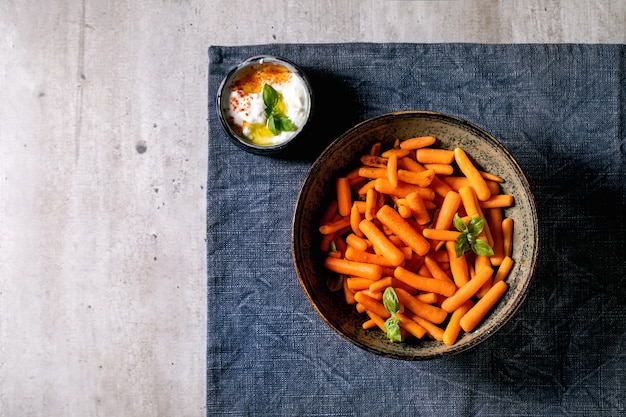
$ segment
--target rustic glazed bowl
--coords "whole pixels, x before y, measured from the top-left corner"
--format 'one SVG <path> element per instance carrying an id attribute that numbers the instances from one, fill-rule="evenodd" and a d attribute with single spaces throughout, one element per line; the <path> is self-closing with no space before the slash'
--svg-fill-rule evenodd
<path id="1" fill-rule="evenodd" d="M 536 267 L 539 247 L 538 219 L 535 201 L 526 177 L 512 156 L 498 140 L 474 124 L 453 116 L 426 111 L 408 111 L 381 115 L 358 124 L 332 142 L 312 165 L 299 192 L 292 223 L 292 252 L 295 268 L 304 292 L 323 321 L 342 337 L 360 348 L 377 355 L 406 360 L 421 360 L 438 358 L 464 351 L 477 345 L 492 335 L 511 319 L 525 299 Z M 505 179 L 501 191 L 515 196 L 515 206 L 506 209 L 505 215 L 514 219 L 513 253 L 514 266 L 506 280 L 510 288 L 497 305 L 474 331 L 461 334 L 455 345 L 449 346 L 428 338 L 410 340 L 400 343 L 390 343 L 382 331 L 361 329 L 366 317 L 344 301 L 342 291 L 331 292 L 326 284 L 330 274 L 323 266 L 324 255 L 320 249 L 319 221 L 325 208 L 334 197 L 334 179 L 359 165 L 359 155 L 368 153 L 374 143 L 381 142 L 389 147 L 395 139 L 405 139 L 417 136 L 435 136 L 441 148 L 452 149 L 462 147 L 479 163 L 481 168 L 494 173 Z"/>

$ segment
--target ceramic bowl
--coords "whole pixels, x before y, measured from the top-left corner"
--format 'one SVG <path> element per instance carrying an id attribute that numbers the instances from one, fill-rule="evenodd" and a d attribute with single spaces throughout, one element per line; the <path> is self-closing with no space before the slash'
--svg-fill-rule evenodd
<path id="1" fill-rule="evenodd" d="M 218 88 L 217 105 L 218 116 L 222 125 L 235 145 L 253 154 L 272 156 L 280 155 L 288 148 L 294 146 L 302 135 L 312 117 L 313 103 L 313 94 L 310 82 L 304 71 L 294 63 L 286 59 L 268 55 L 258 55 L 250 58 L 231 69 Z M 264 113 L 265 106 L 262 90 L 263 84 L 269 84 L 281 93 L 281 101 L 286 104 L 286 111 L 296 126 L 294 130 L 281 132 L 277 135 L 270 135 L 268 130 L 259 129 L 259 125 L 266 126 L 267 117 Z M 255 121 L 250 126 L 254 126 L 255 135 L 245 131 L 239 116 L 248 122 Z M 288 73 L 288 78 L 283 76 Z M 265 132 L 264 135 L 257 132 Z"/>
<path id="2" fill-rule="evenodd" d="M 474 124 L 453 116 L 426 111 L 408 111 L 381 115 L 358 124 L 333 141 L 312 165 L 304 181 L 298 196 L 292 223 L 292 255 L 298 278 L 308 299 L 323 321 L 349 342 L 369 352 L 387 357 L 408 360 L 420 360 L 437 358 L 461 352 L 477 345 L 492 335 L 512 318 L 525 299 L 536 267 L 539 248 L 538 220 L 535 200 L 526 177 L 513 157 L 497 139 Z M 319 219 L 334 195 L 334 179 L 359 165 L 359 156 L 368 152 L 374 143 L 381 142 L 389 147 L 397 139 L 405 139 L 417 136 L 435 136 L 440 147 L 447 149 L 462 147 L 484 170 L 492 172 L 505 179 L 501 192 L 514 195 L 515 205 L 506 209 L 505 215 L 514 219 L 514 229 L 512 257 L 516 262 L 506 280 L 510 289 L 476 329 L 468 333 L 461 333 L 456 343 L 450 346 L 426 337 L 420 339 L 408 338 L 403 343 L 390 343 L 383 332 L 376 329 L 365 330 L 361 327 L 367 317 L 345 302 L 342 291 L 331 292 L 326 285 L 330 273 L 323 266 L 324 255 L 320 249 Z"/>

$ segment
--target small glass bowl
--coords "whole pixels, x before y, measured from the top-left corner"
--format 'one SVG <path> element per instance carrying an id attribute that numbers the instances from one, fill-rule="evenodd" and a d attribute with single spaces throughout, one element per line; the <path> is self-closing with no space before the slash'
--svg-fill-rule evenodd
<path id="1" fill-rule="evenodd" d="M 305 73 L 294 63 L 286 59 L 268 55 L 260 55 L 249 58 L 232 69 L 220 84 L 217 96 L 217 109 L 219 118 L 224 128 L 235 145 L 254 154 L 269 156 L 275 156 L 281 154 L 301 137 L 312 117 L 313 99 L 311 84 Z M 292 109 L 289 114 L 295 114 L 292 120 L 296 126 L 295 131 L 283 132 L 276 136 L 268 135 L 270 131 L 263 127 L 267 119 L 264 113 L 265 108 L 261 92 L 262 84 L 270 84 L 274 87 L 278 83 L 275 89 L 279 90 L 286 84 L 286 89 L 280 93 L 287 105 L 287 110 Z M 244 133 L 241 121 L 245 119 L 247 124 L 254 119 L 252 126 L 265 132 L 260 141 L 252 139 Z M 284 78 L 285 73 L 291 74 L 288 83 Z M 256 115 L 251 118 L 250 113 Z"/>

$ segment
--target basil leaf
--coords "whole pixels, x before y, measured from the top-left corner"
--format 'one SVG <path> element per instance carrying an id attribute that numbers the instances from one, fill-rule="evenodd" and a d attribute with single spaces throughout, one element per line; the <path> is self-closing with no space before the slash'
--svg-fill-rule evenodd
<path id="1" fill-rule="evenodd" d="M 265 84 L 262 91 L 263 100 L 266 107 L 265 111 L 268 116 L 273 114 L 275 107 L 279 100 L 279 94 L 271 85 Z"/>
<path id="2" fill-rule="evenodd" d="M 467 226 L 470 235 L 476 236 L 479 235 L 482 231 L 484 227 L 484 219 L 481 217 L 473 217 L 469 222 Z"/>
<path id="3" fill-rule="evenodd" d="M 456 229 L 459 231 L 463 233 L 467 233 L 468 229 L 464 222 L 463 223 L 462 219 L 456 212 L 453 218 L 453 223 Z"/>
<path id="4" fill-rule="evenodd" d="M 387 287 L 383 294 L 383 303 L 387 311 L 392 315 L 397 313 L 400 309 L 400 303 L 397 297 L 395 290 L 391 287 Z"/>
<path id="5" fill-rule="evenodd" d="M 391 317 L 385 321 L 385 327 L 388 339 L 397 342 L 402 342 L 402 338 L 399 323 L 400 322 L 398 318 L 394 316 L 395 317 Z"/>
<path id="6" fill-rule="evenodd" d="M 476 239 L 476 242 L 471 246 L 473 251 L 477 254 L 483 256 L 493 256 L 494 254 L 493 250 L 492 249 L 488 244 L 488 243 L 481 239 Z"/>
<path id="7" fill-rule="evenodd" d="M 296 130 L 296 126 L 295 125 L 286 115 L 282 114 L 275 114 L 274 117 L 274 124 L 277 131 L 292 131 Z"/>
<path id="8" fill-rule="evenodd" d="M 466 233 L 461 233 L 456 239 L 455 250 L 455 254 L 457 258 L 461 257 L 462 255 L 471 249 L 471 246 L 467 238 L 468 237 Z"/>
<path id="9" fill-rule="evenodd" d="M 267 122 L 267 126 L 273 135 L 277 135 L 281 132 L 276 128 L 275 123 L 275 115 L 270 115 L 268 118 Z"/>

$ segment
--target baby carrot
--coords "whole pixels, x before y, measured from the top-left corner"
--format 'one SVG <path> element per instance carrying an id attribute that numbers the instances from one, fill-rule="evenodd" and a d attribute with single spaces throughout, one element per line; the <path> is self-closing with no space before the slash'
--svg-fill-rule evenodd
<path id="1" fill-rule="evenodd" d="M 366 166 L 379 167 L 386 167 L 387 163 L 387 158 L 385 158 L 375 155 L 362 155 L 360 158 L 361 163 Z"/>
<path id="2" fill-rule="evenodd" d="M 512 218 L 503 218 L 502 225 L 503 240 L 504 254 L 506 256 L 511 256 L 512 252 L 513 232 L 513 227 L 514 223 Z"/>
<path id="3" fill-rule="evenodd" d="M 416 315 L 412 316 L 409 316 L 411 319 L 424 328 L 429 336 L 438 341 L 443 341 L 444 330 L 439 327 L 435 324 L 428 320 Z"/>
<path id="4" fill-rule="evenodd" d="M 432 136 L 422 136 L 420 137 L 416 137 L 410 138 L 405 140 L 400 143 L 400 149 L 406 149 L 413 150 L 426 147 L 431 145 L 436 142 L 436 138 Z"/>
<path id="5" fill-rule="evenodd" d="M 360 176 L 366 178 L 374 179 L 379 178 L 388 178 L 388 173 L 386 165 L 384 167 L 370 167 L 368 166 L 360 167 L 358 171 Z"/>
<path id="6" fill-rule="evenodd" d="M 452 274 L 453 279 L 457 287 L 461 287 L 467 283 L 470 279 L 469 275 L 469 271 L 465 255 L 461 255 L 460 257 L 457 257 L 455 247 L 456 243 L 453 241 L 446 241 L 445 246 L 446 250 L 448 254 L 450 269 Z"/>
<path id="7" fill-rule="evenodd" d="M 346 277 L 345 280 L 349 289 L 354 293 L 362 290 L 369 289 L 370 285 L 373 281 L 369 279 L 360 277 Z"/>
<path id="8" fill-rule="evenodd" d="M 369 220 L 373 220 L 375 218 L 375 214 L 378 209 L 378 193 L 374 188 L 367 190 L 366 197 L 366 201 L 365 218 Z"/>
<path id="9" fill-rule="evenodd" d="M 451 164 L 455 159 L 455 155 L 453 151 L 445 149 L 426 148 L 416 149 L 416 160 L 423 164 L 430 163 L 447 164 Z"/>
<path id="10" fill-rule="evenodd" d="M 439 265 L 431 256 L 426 255 L 424 258 L 424 264 L 432 276 L 434 278 L 443 281 L 449 282 L 454 285 L 453 281 L 450 278 L 446 273 Z"/>
<path id="11" fill-rule="evenodd" d="M 396 266 L 401 264 L 405 260 L 404 253 L 388 239 L 386 235 L 370 220 L 364 219 L 359 225 L 360 229 L 371 242 L 374 248 L 379 251 L 381 255 L 385 257 L 392 265 Z"/>
<path id="12" fill-rule="evenodd" d="M 464 150 L 458 147 L 453 150 L 454 159 L 462 173 L 469 179 L 475 191 L 477 198 L 481 201 L 485 201 L 491 196 L 491 192 L 485 180 Z"/>
<path id="13" fill-rule="evenodd" d="M 432 229 L 427 228 L 422 231 L 423 236 L 428 239 L 438 241 L 455 241 L 457 237 L 462 233 L 457 231 L 452 230 L 448 230 Z"/>
<path id="14" fill-rule="evenodd" d="M 494 253 L 490 258 L 491 264 L 495 266 L 499 266 L 504 258 L 504 243 L 502 229 L 502 222 L 503 218 L 502 209 L 498 208 L 491 208 L 486 210 L 486 220 L 489 225 L 489 228 L 493 241 L 492 249 Z"/>
<path id="15" fill-rule="evenodd" d="M 354 295 L 355 300 L 366 308 L 366 310 L 370 311 L 385 319 L 390 318 L 390 313 L 387 311 L 382 303 L 366 295 L 362 292 L 356 292 Z"/>
<path id="16" fill-rule="evenodd" d="M 394 187 L 398 185 L 398 174 L 397 163 L 398 157 L 396 153 L 392 153 L 388 158 L 387 171 L 387 177 L 390 183 Z"/>
<path id="17" fill-rule="evenodd" d="M 350 226 L 350 217 L 343 217 L 339 219 L 325 224 L 321 225 L 319 229 L 321 234 L 330 234 L 338 231 L 342 229 Z"/>
<path id="18" fill-rule="evenodd" d="M 451 313 L 476 294 L 479 289 L 483 286 L 486 281 L 492 277 L 493 271 L 492 267 L 487 267 L 475 272 L 477 274 L 469 281 L 457 290 L 454 294 L 443 301 L 440 307 L 444 310 Z"/>
<path id="19" fill-rule="evenodd" d="M 420 339 L 426 334 L 426 330 L 421 326 L 411 319 L 406 315 L 402 313 L 397 313 L 397 317 L 400 319 L 400 324 L 399 322 L 400 327 L 405 329 L 412 335 Z"/>
<path id="20" fill-rule="evenodd" d="M 495 194 L 488 199 L 484 201 L 479 202 L 479 206 L 484 209 L 493 208 L 503 208 L 512 206 L 514 202 L 514 197 L 509 194 Z"/>
<path id="21" fill-rule="evenodd" d="M 354 298 L 354 292 L 352 292 L 349 288 L 347 284 L 346 279 L 343 279 L 342 282 L 343 291 L 346 304 L 351 305 L 355 304 L 356 302 Z"/>
<path id="22" fill-rule="evenodd" d="M 364 235 L 363 234 L 358 227 L 358 225 L 362 219 L 359 210 L 357 202 L 354 202 L 351 208 L 350 217 L 350 226 L 354 235 L 358 237 L 362 237 Z"/>
<path id="23" fill-rule="evenodd" d="M 370 317 L 370 319 L 374 321 L 377 327 L 378 327 L 384 332 L 386 332 L 385 323 L 385 319 L 380 316 L 377 314 L 369 310 L 365 310 L 366 314 Z"/>
<path id="24" fill-rule="evenodd" d="M 387 258 L 382 255 L 360 250 L 353 247 L 349 246 L 346 250 L 344 255 L 347 260 L 369 264 L 378 265 L 382 267 L 395 267 L 395 265 L 392 265 Z"/>
<path id="25" fill-rule="evenodd" d="M 346 259 L 327 257 L 323 265 L 329 270 L 340 274 L 354 276 L 358 276 L 375 280 L 382 278 L 382 267 L 379 265 L 369 264 L 361 262 L 351 261 Z"/>
<path id="26" fill-rule="evenodd" d="M 421 187 L 417 185 L 407 183 L 399 180 L 396 187 L 392 186 L 386 178 L 376 178 L 374 188 L 381 193 L 399 197 L 406 197 L 406 195 L 412 192 L 417 192 L 423 199 L 432 201 L 434 200 L 435 194 L 431 188 Z"/>
<path id="27" fill-rule="evenodd" d="M 373 189 L 375 185 L 375 183 L 373 180 L 369 180 L 371 181 L 368 181 L 364 184 L 357 190 L 357 194 L 360 196 L 364 196 L 369 189 Z"/>
<path id="28" fill-rule="evenodd" d="M 480 217 L 486 220 L 482 210 L 480 207 L 475 190 L 472 186 L 463 186 L 458 191 L 461 197 L 462 203 L 467 213 L 470 218 L 476 217 Z M 493 240 L 489 226 L 489 222 L 485 221 L 483 230 L 480 234 L 479 237 L 486 241 L 491 246 L 493 246 Z"/>
<path id="29" fill-rule="evenodd" d="M 456 214 L 462 202 L 460 194 L 455 191 L 448 191 L 445 195 L 433 228 L 436 229 L 446 230 L 450 228 L 453 222 L 454 215 Z M 441 247 L 442 243 L 435 241 L 431 241 L 431 249 L 437 249 Z"/>
<path id="30" fill-rule="evenodd" d="M 499 183 L 500 183 L 504 182 L 504 179 L 496 175 L 489 172 L 481 171 L 479 171 L 481 175 L 482 176 L 487 180 L 493 181 Z"/>
<path id="31" fill-rule="evenodd" d="M 426 319 L 433 323 L 438 324 L 442 323 L 447 317 L 447 313 L 439 307 L 421 302 L 416 298 L 407 292 L 400 288 L 395 289 L 399 301 L 406 308 L 418 316 Z"/>
<path id="32" fill-rule="evenodd" d="M 383 205 L 376 213 L 376 217 L 381 223 L 387 227 L 418 255 L 424 255 L 431 249 L 428 241 L 391 207 L 387 205 Z"/>
<path id="33" fill-rule="evenodd" d="M 448 164 L 423 164 L 426 169 L 432 170 L 438 175 L 451 175 L 453 172 L 453 166 Z"/>
<path id="34" fill-rule="evenodd" d="M 454 283 L 453 283 L 448 279 L 446 280 L 421 276 L 400 266 L 394 270 L 394 277 L 412 287 L 425 292 L 431 292 L 449 297 L 453 295 L 457 289 Z"/>
<path id="35" fill-rule="evenodd" d="M 408 205 L 411 210 L 413 216 L 419 225 L 424 225 L 429 223 L 431 219 L 431 215 L 423 201 L 417 193 L 409 193 L 405 198 Z"/>
<path id="36" fill-rule="evenodd" d="M 502 297 L 509 287 L 504 281 L 499 281 L 498 283 L 494 284 L 492 288 L 461 318 L 460 325 L 464 331 L 468 332 L 473 330 L 493 307 Z"/>
<path id="37" fill-rule="evenodd" d="M 503 260 L 495 274 L 494 281 L 493 279 L 494 284 L 505 279 L 507 277 L 511 270 L 513 266 L 514 262 L 512 258 L 508 256 L 506 256 Z"/>
<path id="38" fill-rule="evenodd" d="M 336 189 L 339 215 L 344 216 L 349 216 L 352 205 L 351 188 L 348 179 L 345 177 L 340 177 L 336 179 Z"/>
<path id="39" fill-rule="evenodd" d="M 376 281 L 371 281 L 371 283 L 368 289 L 372 292 L 376 292 L 383 291 L 388 287 L 392 286 L 393 281 L 393 277 L 389 276 L 386 276 Z"/>
<path id="40" fill-rule="evenodd" d="M 366 330 L 371 329 L 378 326 L 377 325 L 376 322 L 372 319 L 371 318 L 362 323 L 362 328 Z"/>
<path id="41" fill-rule="evenodd" d="M 461 319 L 473 305 L 473 301 L 469 300 L 462 305 L 453 312 L 447 325 L 444 331 L 443 338 L 444 343 L 449 346 L 455 343 L 457 339 L 461 329 L 460 322 Z"/>
<path id="42" fill-rule="evenodd" d="M 384 157 L 389 158 L 393 155 L 394 155 L 399 159 L 408 155 L 410 150 L 398 148 L 392 148 L 383 152 L 380 157 Z"/>
<path id="43" fill-rule="evenodd" d="M 347 235 L 345 240 L 347 245 L 354 247 L 356 249 L 364 251 L 367 250 L 368 246 L 367 241 L 353 233 Z"/>
<path id="44" fill-rule="evenodd" d="M 428 187 L 432 182 L 435 177 L 436 172 L 432 169 L 428 169 L 424 171 L 418 172 L 408 170 L 400 169 L 397 172 L 398 181 L 399 180 L 409 184 L 417 185 L 421 187 Z"/>
<path id="45" fill-rule="evenodd" d="M 430 292 L 426 293 L 420 293 L 414 296 L 419 300 L 427 304 L 432 304 L 436 303 L 438 299 L 438 295 L 434 293 Z"/>

